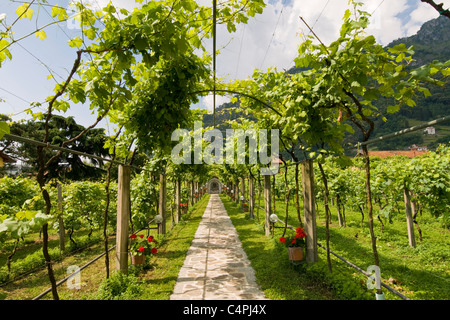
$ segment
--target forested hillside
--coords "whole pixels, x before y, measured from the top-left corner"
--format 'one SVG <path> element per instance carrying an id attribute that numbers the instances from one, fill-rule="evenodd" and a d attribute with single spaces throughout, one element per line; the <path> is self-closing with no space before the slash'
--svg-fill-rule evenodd
<path id="1" fill-rule="evenodd" d="M 450 83 L 447 79 L 445 86 L 441 87 L 430 84 L 428 87 L 432 96 L 425 98 L 420 95 L 416 101 L 417 105 L 413 107 L 404 107 L 397 114 L 387 116 L 388 121 L 385 123 L 378 123 L 375 135 L 380 136 L 389 133 L 427 121 L 450 115 Z M 425 23 L 416 35 L 410 37 L 398 39 L 387 46 L 392 47 L 400 43 L 404 43 L 408 47 L 413 46 L 415 51 L 414 60 L 411 64 L 411 67 L 417 67 L 431 62 L 434 60 L 445 61 L 450 60 L 450 19 L 442 16 L 436 19 L 432 20 Z M 450 140 L 450 122 L 444 125 L 436 126 L 437 131 L 437 135 L 433 137 L 425 136 L 422 131 L 410 134 L 378 144 L 376 149 L 393 150 L 405 149 L 412 144 L 425 145 L 430 149 L 435 149 L 439 143 L 448 143 Z M 384 101 L 380 101 L 380 108 L 383 108 Z"/>

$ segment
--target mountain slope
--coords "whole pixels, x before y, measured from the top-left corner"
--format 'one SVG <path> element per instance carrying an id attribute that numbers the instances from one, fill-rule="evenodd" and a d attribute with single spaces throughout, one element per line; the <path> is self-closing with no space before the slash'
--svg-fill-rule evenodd
<path id="1" fill-rule="evenodd" d="M 388 120 L 385 124 L 381 121 L 377 122 L 374 137 L 377 137 L 449 115 L 450 115 L 450 79 L 447 79 L 444 87 L 439 87 L 431 84 L 427 86 L 433 96 L 426 98 L 420 95 L 416 100 L 417 105 L 414 107 L 403 107 L 398 113 L 386 116 Z M 411 64 L 412 69 L 436 60 L 441 61 L 446 61 L 450 60 L 450 20 L 446 17 L 442 16 L 424 23 L 416 35 L 396 40 L 389 44 L 387 48 L 392 47 L 400 43 L 404 43 L 407 47 L 413 46 L 415 51 L 414 60 Z M 449 143 L 450 122 L 443 125 L 436 126 L 437 131 L 437 135 L 433 136 L 424 135 L 422 131 L 412 133 L 393 139 L 378 143 L 372 147 L 379 150 L 399 150 L 406 149 L 413 144 L 426 146 L 430 149 L 435 149 L 439 143 Z"/>
<path id="2" fill-rule="evenodd" d="M 445 116 L 450 115 L 450 80 L 447 81 L 444 87 L 428 85 L 432 96 L 427 98 L 420 97 L 416 98 L 417 106 L 412 108 L 405 107 L 395 114 L 386 114 L 387 122 L 377 121 L 373 137 L 378 137 L 384 135 Z M 414 68 L 429 63 L 434 60 L 445 61 L 450 60 L 450 19 L 442 16 L 424 23 L 416 35 L 398 39 L 389 44 L 386 48 L 392 47 L 400 43 L 405 43 L 407 47 L 414 46 L 415 53 L 413 57 L 414 61 L 410 66 Z M 384 141 L 371 146 L 371 149 L 384 150 L 404 150 L 413 144 L 421 145 L 426 144 L 429 149 L 435 149 L 439 143 L 448 143 L 450 139 L 450 123 L 437 126 L 437 136 L 425 136 L 422 131 L 408 134 L 397 138 Z M 224 104 L 216 108 L 216 124 L 221 129 L 230 128 L 224 121 L 237 119 L 241 117 L 249 118 L 236 111 L 239 106 L 238 102 Z M 357 130 L 355 134 L 347 136 L 346 142 L 355 144 L 362 139 Z M 204 126 L 213 126 L 213 116 L 209 114 L 203 117 Z M 381 111 L 387 107 L 387 100 L 379 100 L 378 106 Z M 291 73 L 301 72 L 301 70 L 294 67 L 286 72 Z"/>

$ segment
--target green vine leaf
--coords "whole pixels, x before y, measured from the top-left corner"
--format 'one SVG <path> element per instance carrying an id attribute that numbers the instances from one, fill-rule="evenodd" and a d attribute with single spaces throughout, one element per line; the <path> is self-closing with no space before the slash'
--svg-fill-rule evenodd
<path id="1" fill-rule="evenodd" d="M 44 30 L 41 30 L 36 32 L 36 37 L 40 39 L 40 40 L 44 40 L 47 36 Z"/>
<path id="2" fill-rule="evenodd" d="M 16 9 L 16 13 L 20 19 L 27 18 L 31 20 L 33 15 L 33 10 L 30 8 L 31 4 L 29 3 L 24 3 Z"/>
<path id="3" fill-rule="evenodd" d="M 3 138 L 5 134 L 10 134 L 10 127 L 6 122 L 2 121 L 0 121 L 0 139 L 2 139 Z"/>

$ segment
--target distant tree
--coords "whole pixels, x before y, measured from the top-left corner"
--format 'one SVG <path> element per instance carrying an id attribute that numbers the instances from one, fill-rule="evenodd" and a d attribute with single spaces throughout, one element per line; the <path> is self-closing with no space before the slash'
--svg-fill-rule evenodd
<path id="1" fill-rule="evenodd" d="M 73 154 L 64 153 L 58 161 L 51 164 L 46 174 L 46 179 L 49 180 L 53 178 L 62 177 L 73 180 L 88 179 L 97 179 L 101 177 L 103 172 L 103 162 L 90 158 L 86 158 Z M 82 125 L 76 123 L 73 117 L 66 117 L 54 115 L 49 122 L 49 143 L 53 145 L 59 145 L 63 142 L 76 136 L 85 129 Z M 106 137 L 104 133 L 104 129 L 91 129 L 73 144 L 66 148 L 94 155 L 105 157 L 109 155 L 108 150 L 104 148 Z M 7 154 L 14 158 L 25 162 L 30 168 L 26 171 L 36 172 L 38 167 L 36 146 L 32 144 L 15 142 L 9 139 L 5 139 L 1 142 L 0 149 Z M 40 121 L 28 120 L 29 121 L 14 123 L 11 127 L 11 133 L 17 135 L 38 141 L 42 141 L 45 131 L 44 122 Z M 56 152 L 48 148 L 45 152 L 49 155 Z M 2 120 L 8 118 L 2 115 Z"/>

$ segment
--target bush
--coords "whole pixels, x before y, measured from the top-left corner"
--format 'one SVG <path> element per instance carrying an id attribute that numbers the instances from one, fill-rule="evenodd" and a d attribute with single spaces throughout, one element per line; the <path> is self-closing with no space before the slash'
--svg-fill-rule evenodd
<path id="1" fill-rule="evenodd" d="M 143 291 L 137 277 L 133 274 L 126 275 L 120 272 L 114 272 L 108 279 L 104 279 L 100 285 L 97 295 L 97 299 L 102 300 L 135 300 L 141 295 Z"/>
<path id="2" fill-rule="evenodd" d="M 26 178 L 16 178 L 4 177 L 0 179 L 0 202 L 4 205 L 12 207 L 16 207 L 21 208 L 25 201 L 32 198 L 36 196 L 40 196 L 40 192 L 38 184 L 34 180 Z M 43 202 L 40 203 L 43 205 Z"/>

